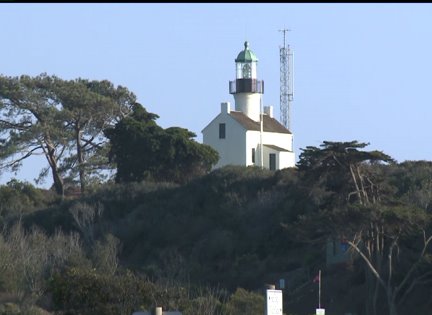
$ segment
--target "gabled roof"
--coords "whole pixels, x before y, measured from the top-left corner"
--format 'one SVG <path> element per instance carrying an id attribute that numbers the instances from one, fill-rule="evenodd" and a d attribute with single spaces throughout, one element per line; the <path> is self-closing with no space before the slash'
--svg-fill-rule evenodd
<path id="1" fill-rule="evenodd" d="M 286 149 L 279 147 L 275 145 L 265 144 L 263 144 L 263 146 L 267 147 L 276 151 L 283 152 L 293 152 Z"/>
<path id="2" fill-rule="evenodd" d="M 247 130 L 260 131 L 260 123 L 253 120 L 247 116 L 243 112 L 235 111 L 231 111 L 229 114 Z M 283 133 L 290 134 L 292 133 L 275 119 L 268 116 L 269 115 L 263 114 L 263 131 L 266 132 Z"/>

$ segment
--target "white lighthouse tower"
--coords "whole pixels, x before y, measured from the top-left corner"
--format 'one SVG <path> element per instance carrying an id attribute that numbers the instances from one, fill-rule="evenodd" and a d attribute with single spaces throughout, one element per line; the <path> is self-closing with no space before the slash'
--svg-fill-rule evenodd
<path id="1" fill-rule="evenodd" d="M 229 93 L 234 96 L 235 104 L 235 109 L 232 111 L 230 102 L 221 102 L 221 112 L 202 130 L 203 136 L 203 143 L 211 146 L 218 151 L 220 158 L 215 168 L 228 165 L 258 166 L 274 170 L 295 166 L 295 159 L 292 144 L 292 133 L 274 118 L 272 106 L 262 106 L 262 95 L 264 91 L 264 81 L 258 80 L 257 71 L 258 57 L 249 49 L 249 44 L 246 40 L 244 47 L 235 60 L 236 73 L 235 80 L 229 82 Z"/>
<path id="2" fill-rule="evenodd" d="M 235 110 L 243 113 L 254 121 L 260 121 L 261 105 L 261 96 L 264 92 L 264 82 L 257 79 L 257 64 L 258 60 L 256 56 L 249 48 L 249 44 L 246 40 L 244 44 L 244 50 L 240 52 L 235 60 L 236 68 L 236 81 L 230 81 L 230 94 L 234 94 L 235 104 Z"/>

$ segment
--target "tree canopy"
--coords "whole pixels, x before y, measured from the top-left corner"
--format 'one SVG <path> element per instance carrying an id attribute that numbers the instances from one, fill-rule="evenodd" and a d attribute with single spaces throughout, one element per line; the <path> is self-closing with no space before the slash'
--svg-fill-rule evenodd
<path id="1" fill-rule="evenodd" d="M 358 254 L 365 264 L 367 275 L 369 293 L 368 314 L 377 315 L 377 302 L 382 289 L 387 300 L 389 315 L 397 315 L 397 306 L 411 292 L 413 287 L 432 274 L 420 268 L 423 262 L 428 260 L 428 247 L 432 239 L 430 232 L 431 215 L 423 209 L 398 197 L 395 193 L 398 189 L 391 177 L 394 162 L 391 157 L 379 151 L 359 151 L 368 144 L 352 141 L 350 142 L 324 142 L 320 147 L 307 147 L 300 156 L 299 167 L 304 183 L 313 194 L 321 193 L 322 198 L 316 198 L 315 210 L 300 215 L 298 222 L 300 229 L 312 231 L 314 237 L 321 236 L 325 239 L 343 239 L 349 244 L 352 251 Z M 411 240 L 413 244 L 409 247 L 402 248 L 401 243 Z M 398 259 L 401 250 L 405 251 L 404 259 Z"/>
<path id="2" fill-rule="evenodd" d="M 193 140 L 195 134 L 184 128 L 174 127 L 164 129 L 156 124 L 157 115 L 146 111 L 138 102 L 133 105 L 133 113 L 116 124 L 115 128 L 107 128 L 105 134 L 110 140 L 111 145 L 110 158 L 117 163 L 116 182 L 126 182 L 147 180 L 162 181 L 170 181 L 178 183 L 184 183 L 197 176 L 202 175 L 211 170 L 212 166 L 217 163 L 218 153 L 208 145 L 200 144 Z"/>
<path id="3" fill-rule="evenodd" d="M 64 80 L 52 75 L 42 74 L 35 77 L 26 76 L 14 77 L 0 76 L 0 171 L 18 171 L 24 160 L 33 155 L 44 155 L 49 165 L 41 171 L 39 177 L 40 181 L 51 172 L 55 191 L 62 196 L 64 192 L 65 181 L 73 183 L 77 180 L 83 192 L 88 182 L 103 175 L 101 169 L 106 168 L 108 164 L 107 153 L 107 141 L 102 130 L 112 125 L 130 112 L 131 105 L 135 100 L 135 95 L 126 88 L 121 86 L 116 87 L 110 82 L 106 80 L 98 81 L 91 81 L 79 78 L 75 80 Z"/>

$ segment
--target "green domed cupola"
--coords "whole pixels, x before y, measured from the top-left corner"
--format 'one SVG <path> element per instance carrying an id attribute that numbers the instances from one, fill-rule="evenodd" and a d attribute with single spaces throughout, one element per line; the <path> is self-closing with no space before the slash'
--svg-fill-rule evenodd
<path id="1" fill-rule="evenodd" d="M 236 59 L 235 58 L 235 62 L 249 63 L 258 61 L 258 59 L 254 53 L 249 49 L 249 44 L 246 40 L 244 44 L 245 49 L 239 53 Z"/>
<path id="2" fill-rule="evenodd" d="M 249 44 L 246 40 L 244 44 L 245 49 L 240 52 L 235 60 L 236 64 L 236 79 L 256 79 L 257 75 L 256 72 L 258 59 L 254 53 L 249 49 Z"/>

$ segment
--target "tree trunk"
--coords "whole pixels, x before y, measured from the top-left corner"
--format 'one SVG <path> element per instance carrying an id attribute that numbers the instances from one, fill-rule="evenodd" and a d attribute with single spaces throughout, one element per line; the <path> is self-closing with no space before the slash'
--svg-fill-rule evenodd
<path id="1" fill-rule="evenodd" d="M 80 140 L 81 132 L 78 123 L 75 129 L 75 135 L 76 139 L 77 153 L 78 164 L 79 174 L 80 186 L 82 195 L 85 191 L 86 187 L 85 178 L 84 161 L 83 152 L 81 144 L 81 138 Z"/>
<path id="2" fill-rule="evenodd" d="M 56 193 L 63 197 L 64 197 L 64 185 L 63 180 L 59 175 L 58 171 L 56 170 L 55 172 L 53 169 L 53 176 L 54 186 Z"/>
<path id="3" fill-rule="evenodd" d="M 376 280 L 373 274 L 368 271 L 366 266 L 365 270 L 366 276 L 367 297 L 366 304 L 366 315 L 377 315 L 376 313 L 375 294 L 375 290 Z"/>
<path id="4" fill-rule="evenodd" d="M 378 281 L 374 276 L 373 280 L 375 283 L 374 294 L 373 294 L 371 303 L 372 303 L 373 314 L 376 315 L 377 315 L 377 304 L 379 293 L 379 291 L 380 285 Z"/>
<path id="5" fill-rule="evenodd" d="M 393 298 L 393 292 L 392 288 L 387 288 L 387 301 L 388 303 L 389 315 L 397 315 L 397 309 L 396 304 Z"/>
<path id="6" fill-rule="evenodd" d="M 56 152 L 55 150 L 55 146 L 52 144 L 51 139 L 49 135 L 45 135 L 44 143 L 43 143 L 42 147 L 48 162 L 51 169 L 53 180 L 53 185 L 57 194 L 61 196 L 63 200 L 64 194 L 64 183 L 62 177 L 61 177 L 58 169 Z"/>

